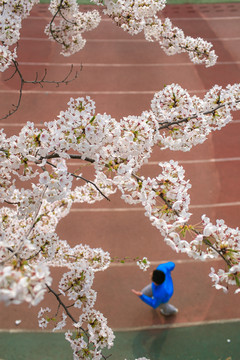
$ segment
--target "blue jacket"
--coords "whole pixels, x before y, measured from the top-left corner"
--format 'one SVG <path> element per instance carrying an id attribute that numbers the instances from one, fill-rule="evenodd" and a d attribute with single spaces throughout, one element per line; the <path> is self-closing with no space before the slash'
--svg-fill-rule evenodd
<path id="1" fill-rule="evenodd" d="M 175 268 L 175 264 L 172 262 L 166 262 L 168 263 L 160 264 L 157 268 L 157 270 L 161 270 L 165 275 L 165 279 L 163 283 L 159 285 L 152 283 L 152 297 L 142 294 L 139 298 L 146 303 L 154 308 L 157 308 L 160 304 L 168 302 L 172 296 L 174 291 L 172 278 L 171 275 L 171 271 Z"/>

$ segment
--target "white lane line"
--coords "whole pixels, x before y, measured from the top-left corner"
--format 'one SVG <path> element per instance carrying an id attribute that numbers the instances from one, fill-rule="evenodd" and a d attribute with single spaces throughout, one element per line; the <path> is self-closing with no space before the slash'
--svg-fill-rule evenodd
<path id="1" fill-rule="evenodd" d="M 240 161 L 240 157 L 233 157 L 229 158 L 221 158 L 211 159 L 199 159 L 181 160 L 177 160 L 179 164 L 196 164 L 213 163 L 222 162 L 237 161 L 235 162 Z M 164 160 L 161 160 L 157 161 L 150 161 L 147 163 L 142 166 L 158 166 L 159 163 L 163 161 Z M 69 161 L 68 164 L 70 166 L 75 166 L 76 164 L 77 163 L 73 161 Z M 91 166 L 90 163 L 89 166 Z M 93 164 L 92 165 L 93 167 Z"/>
<path id="2" fill-rule="evenodd" d="M 99 39 L 90 39 L 86 38 L 86 41 L 89 42 L 114 42 L 112 43 L 127 42 L 125 43 L 131 42 L 142 43 L 140 42 L 149 43 L 153 43 L 151 42 L 150 42 L 145 39 L 134 39 L 136 38 L 122 39 L 117 38 L 115 39 L 109 39 L 105 38 Z M 228 41 L 226 42 L 233 41 L 239 41 L 240 39 L 240 37 L 236 37 L 222 38 L 221 37 L 211 38 L 204 37 L 204 40 L 209 41 Z M 44 41 L 51 41 L 47 38 L 39 37 L 22 37 L 21 36 L 20 41 L 34 41 L 39 42 Z"/>
<path id="3" fill-rule="evenodd" d="M 0 333 L 4 333 L 3 332 L 11 334 L 16 333 L 31 333 L 29 332 L 34 333 L 53 333 L 52 330 L 47 330 L 47 329 L 43 331 L 44 330 L 40 329 L 37 328 L 33 330 L 34 329 L 23 329 L 17 328 L 19 329 L 0 329 Z M 9 360 L 7 359 L 0 359 L 1 360 Z"/>
<path id="4" fill-rule="evenodd" d="M 171 260 L 172 261 L 176 264 L 180 265 L 183 264 L 190 264 L 198 262 L 199 263 L 203 263 L 222 262 L 222 260 L 221 258 L 213 259 L 209 259 L 204 261 L 196 259 L 192 259 L 188 258 L 190 259 L 183 259 L 185 260 L 177 259 Z M 137 266 L 135 261 L 134 263 L 132 260 L 132 262 L 125 260 L 125 262 L 123 263 L 119 262 L 114 263 L 114 262 L 110 264 L 110 267 L 117 267 L 126 266 L 130 267 L 133 266 Z M 168 259 L 163 261 L 164 260 L 158 261 L 151 261 L 149 258 L 148 260 L 152 266 L 157 266 L 161 263 L 165 263 L 170 260 Z"/>
<path id="5" fill-rule="evenodd" d="M 225 207 L 240 206 L 240 201 L 236 201 L 236 202 L 217 203 L 212 204 L 208 204 L 190 205 L 189 207 L 190 209 L 207 208 Z"/>
<path id="6" fill-rule="evenodd" d="M 167 17 L 171 16 L 171 20 L 178 21 L 202 21 L 206 22 L 215 21 L 226 21 L 239 20 L 240 18 L 240 16 L 214 17 L 205 17 L 191 17 L 187 18 L 183 17 L 175 17 L 170 15 L 172 14 L 166 14 Z M 34 16 L 30 16 L 25 19 L 24 20 L 24 21 L 28 20 L 39 20 L 50 21 L 52 18 L 49 16 L 41 15 L 41 17 Z M 103 18 L 102 17 L 101 22 L 110 22 L 114 23 L 114 21 L 112 19 L 108 18 Z"/>
<path id="7" fill-rule="evenodd" d="M 224 162 L 235 161 L 240 161 L 240 157 L 230 157 L 226 158 L 219 158 L 203 159 L 185 160 L 176 160 L 181 164 L 191 164 L 208 163 Z M 148 163 L 144 164 L 144 166 L 153 165 L 158 165 L 160 161 L 149 161 Z"/>
<path id="8" fill-rule="evenodd" d="M 185 18 L 171 17 L 171 20 L 190 21 L 202 21 L 206 22 L 207 21 L 226 21 L 239 20 L 240 18 L 240 16 L 217 17 L 206 17 L 205 15 L 202 17 L 195 17 Z M 107 18 L 106 20 L 108 20 Z"/>
<path id="9" fill-rule="evenodd" d="M 171 20 L 190 21 L 205 21 L 203 22 L 210 21 L 223 21 L 239 20 L 240 18 L 240 16 L 235 16 L 217 17 L 208 17 L 203 13 L 205 12 L 199 11 L 200 16 L 198 17 L 171 17 Z M 106 20 L 108 20 L 107 18 Z"/>
<path id="10" fill-rule="evenodd" d="M 210 159 L 188 160 L 178 160 L 179 163 L 193 163 L 196 161 L 202 162 L 211 161 L 238 161 L 239 158 L 237 157 L 233 157 L 231 158 L 222 158 L 222 160 L 220 159 Z M 0 122 L 0 125 L 3 127 L 21 127 L 26 125 L 26 123 L 8 123 Z M 240 122 L 240 120 L 233 120 L 227 125 L 238 125 Z M 44 125 L 44 123 L 35 123 L 35 126 L 38 127 L 43 127 Z M 149 162 L 149 164 L 158 164 L 160 161 L 160 160 L 158 161 Z M 144 164 L 147 165 L 149 165 L 148 164 Z M 74 164 L 73 162 L 72 164 Z"/>
<path id="11" fill-rule="evenodd" d="M 137 207 L 133 208 L 80 208 L 73 208 L 69 211 L 73 213 L 86 212 L 122 212 L 135 212 L 144 211 L 146 210 L 142 207 Z"/>
<path id="12" fill-rule="evenodd" d="M 145 39 L 106 39 L 102 38 L 104 39 L 86 39 L 87 42 L 144 42 L 153 44 L 151 43 L 153 42 L 148 41 Z M 240 39 L 240 37 L 236 37 L 232 36 L 234 37 L 216 37 L 212 38 L 204 37 L 204 40 L 207 41 L 228 41 L 226 42 L 233 41 L 239 41 Z M 22 40 L 31 40 L 34 38 L 24 38 L 23 36 Z M 37 40 L 38 42 L 38 39 L 42 39 L 41 38 L 37 38 Z M 49 40 L 48 38 L 47 40 Z"/>
<path id="13" fill-rule="evenodd" d="M 202 326 L 209 325 L 214 325 L 240 322 L 240 318 L 233 318 L 235 319 L 230 319 L 210 320 L 206 320 L 197 322 L 177 323 L 153 325 L 141 327 L 133 327 L 117 328 L 113 328 L 113 331 L 119 332 L 136 331 L 152 330 L 157 329 L 179 328 L 186 327 Z"/>
<path id="14" fill-rule="evenodd" d="M 48 90 L 23 90 L 22 93 L 26 95 L 38 94 L 47 95 L 51 94 L 58 95 L 72 95 L 70 96 L 76 95 L 80 96 L 81 95 L 147 95 L 152 94 L 154 95 L 155 93 L 160 91 L 162 89 L 156 89 L 158 90 L 146 91 L 94 91 L 86 90 L 82 91 L 78 90 L 79 91 L 68 91 L 54 90 L 56 91 Z M 20 90 L 9 90 L 5 89 L 7 90 L 0 90 L 0 93 L 5 94 L 18 94 Z M 201 93 L 205 93 L 209 90 L 188 90 L 189 93 L 194 93 L 192 94 Z"/>
<path id="15" fill-rule="evenodd" d="M 154 94 L 160 90 L 146 91 L 87 91 L 89 90 L 83 91 L 64 91 L 58 90 L 54 91 L 50 90 L 23 90 L 22 93 L 26 95 L 37 94 L 47 95 L 51 94 L 58 95 L 69 95 L 71 96 L 76 95 L 80 96 L 81 95 L 146 95 L 150 94 L 150 95 Z M 17 90 L 0 90 L 0 93 L 7 94 L 17 94 L 20 92 Z M 191 91 L 190 89 L 189 93 L 202 92 L 206 93 L 206 90 Z"/>
<path id="16" fill-rule="evenodd" d="M 230 157 L 232 158 L 228 158 L 204 159 L 199 159 L 181 160 L 175 160 L 180 164 L 202 164 L 209 163 L 228 162 L 232 161 L 235 162 L 240 161 L 240 157 Z M 150 161 L 147 163 L 142 165 L 145 166 L 158 166 L 159 163 L 163 161 L 164 160 L 160 160 L 158 161 Z M 76 166 L 76 162 L 72 161 L 69 161 L 68 164 L 70 166 Z M 91 164 L 88 165 L 91 166 Z M 93 164 L 92 165 L 93 167 Z"/>
<path id="17" fill-rule="evenodd" d="M 207 320 L 195 322 L 179 323 L 163 324 L 138 327 L 113 328 L 114 333 L 115 332 L 123 332 L 151 330 L 160 329 L 176 328 L 187 327 L 201 326 L 210 325 L 214 325 L 240 322 L 240 318 L 234 318 L 232 319 Z M 17 328 L 19 329 L 0 329 L 0 333 L 4 333 L 3 332 L 11 334 L 14 333 L 28 333 L 32 332 L 37 333 L 43 333 L 43 330 L 37 328 L 33 330 L 31 329 L 23 329 Z M 44 330 L 44 333 L 51 333 L 52 335 L 52 330 Z M 59 331 L 59 333 L 64 333 L 64 331 Z"/>
<path id="18" fill-rule="evenodd" d="M 42 66 L 55 67 L 53 68 L 60 67 L 68 67 L 75 66 L 80 67 L 78 66 L 87 67 L 108 67 L 106 68 L 113 67 L 181 67 L 179 66 L 195 67 L 196 65 L 190 62 L 176 63 L 122 63 L 80 63 L 82 62 L 76 63 L 77 62 L 69 63 L 59 63 L 39 62 L 19 62 L 18 64 L 22 66 Z M 240 61 L 218 61 L 215 66 L 220 65 L 239 65 Z M 75 70 L 77 69 L 73 69 L 73 71 Z"/>
<path id="19" fill-rule="evenodd" d="M 69 211 L 72 213 L 79 213 L 90 212 L 94 213 L 95 212 L 101 213 L 108 212 L 142 212 L 146 210 L 142 207 L 128 208 L 130 207 L 126 208 L 73 208 Z M 190 204 L 189 209 L 198 209 L 205 208 L 203 209 L 210 208 L 229 207 L 240 206 L 240 201 L 235 201 L 237 202 L 216 203 L 208 204 L 201 204 L 191 205 Z"/>
<path id="20" fill-rule="evenodd" d="M 72 95 L 70 94 L 78 95 L 83 94 L 90 95 L 88 94 L 99 95 L 120 95 L 124 94 L 129 95 L 142 94 L 146 95 L 147 94 L 154 94 L 160 90 L 146 91 L 91 91 L 87 90 L 81 91 L 80 90 L 76 91 L 68 91 L 54 90 L 56 91 L 48 90 L 23 90 L 22 93 L 27 95 L 36 94 L 51 94 L 58 95 L 56 94 L 67 95 Z M 0 93 L 7 94 L 18 94 L 20 90 L 0 90 Z M 206 90 L 199 90 L 196 92 L 206 92 Z M 190 91 L 193 92 L 195 91 Z"/>

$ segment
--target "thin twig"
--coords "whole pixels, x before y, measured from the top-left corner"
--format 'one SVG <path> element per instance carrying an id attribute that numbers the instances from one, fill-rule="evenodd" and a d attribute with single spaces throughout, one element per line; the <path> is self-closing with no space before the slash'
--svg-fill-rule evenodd
<path id="1" fill-rule="evenodd" d="M 165 128 L 169 129 L 169 127 L 174 125 L 178 125 L 182 123 L 187 122 L 193 119 L 195 119 L 199 117 L 199 115 L 207 115 L 212 114 L 221 108 L 225 107 L 226 106 L 230 104 L 228 103 L 226 104 L 221 104 L 219 105 L 215 108 L 211 110 L 206 111 L 199 114 L 195 114 L 191 116 L 181 119 L 169 122 L 165 121 L 163 122 L 159 122 L 160 128 L 159 126 L 158 130 L 167 129 Z M 240 101 L 240 100 L 236 100 L 235 103 L 239 103 Z"/>
<path id="2" fill-rule="evenodd" d="M 55 153 L 48 155 L 46 157 L 39 159 L 41 160 L 45 159 L 49 159 L 60 158 L 60 155 Z M 77 159 L 81 160 L 82 158 L 82 156 L 81 155 L 71 154 L 69 155 L 71 159 Z M 87 157 L 84 157 L 84 160 L 88 162 L 93 163 L 95 162 L 95 160 Z M 2 151 L 4 151 L 3 149 Z"/>
<path id="3" fill-rule="evenodd" d="M 49 24 L 49 29 L 53 39 L 58 43 L 61 45 L 67 46 L 66 45 L 64 42 L 65 41 L 60 41 L 54 33 L 55 33 L 52 27 L 54 22 L 55 18 L 59 15 L 68 23 L 72 25 L 77 25 L 77 23 L 69 20 L 62 14 L 62 10 L 63 8 L 62 6 L 63 0 L 61 0 L 56 12 L 53 16 Z"/>
<path id="4" fill-rule="evenodd" d="M 110 200 L 100 189 L 95 183 L 90 180 L 87 179 L 83 177 L 70 172 L 67 173 L 74 177 L 78 179 L 80 179 L 86 182 L 87 183 L 89 183 L 94 186 L 99 193 L 107 200 L 110 201 Z M 46 163 L 51 166 L 55 168 L 57 168 L 57 166 L 48 161 Z"/>
<path id="5" fill-rule="evenodd" d="M 76 324 L 78 323 L 77 321 L 72 315 L 69 311 L 67 306 L 62 302 L 61 297 L 60 299 L 61 294 L 57 294 L 49 285 L 45 284 L 49 291 L 49 292 L 53 294 L 57 300 L 59 304 L 58 309 L 61 305 L 62 306 L 66 313 L 69 318 Z M 87 338 L 89 339 L 89 336 L 87 332 L 83 327 L 79 327 L 79 329 L 83 331 Z"/>
<path id="6" fill-rule="evenodd" d="M 32 84 L 41 86 L 43 88 L 44 83 L 45 84 L 54 84 L 58 87 L 62 84 L 67 84 L 77 79 L 78 75 L 78 71 L 76 71 L 74 77 L 70 78 L 71 73 L 72 75 L 73 69 L 73 65 L 71 65 L 70 69 L 66 76 L 61 80 L 46 80 L 47 73 L 47 69 L 44 70 L 44 72 L 43 76 L 39 79 L 38 74 L 37 72 L 34 80 L 25 80 L 19 68 L 18 62 L 12 59 L 15 69 L 12 75 L 7 79 L 4 81 L 7 81 L 11 79 L 17 74 L 20 80 L 19 96 L 18 99 L 17 104 L 12 104 L 12 108 L 6 115 L 1 118 L 0 119 L 1 120 L 3 120 L 14 114 L 19 108 L 21 103 L 23 92 L 23 88 L 25 84 Z M 82 66 L 81 65 L 80 71 L 82 70 Z"/>
<path id="7" fill-rule="evenodd" d="M 55 296 L 58 302 L 64 309 L 69 318 L 75 323 L 77 323 L 76 319 L 72 316 L 67 307 L 62 301 L 60 298 L 60 295 L 55 292 L 49 285 L 45 284 L 49 291 L 51 293 Z M 81 328 L 84 332 L 85 332 L 85 330 Z"/>

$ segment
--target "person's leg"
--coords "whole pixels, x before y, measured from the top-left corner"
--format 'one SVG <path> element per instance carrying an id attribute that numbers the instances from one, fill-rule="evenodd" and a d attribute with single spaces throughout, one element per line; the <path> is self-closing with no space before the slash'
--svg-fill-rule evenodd
<path id="1" fill-rule="evenodd" d="M 173 305 L 168 303 L 164 303 L 159 306 L 161 314 L 165 316 L 169 316 L 174 315 L 178 313 L 178 309 L 174 306 Z"/>
<path id="2" fill-rule="evenodd" d="M 142 293 L 147 296 L 152 297 L 152 284 L 150 284 L 148 285 L 141 290 Z"/>

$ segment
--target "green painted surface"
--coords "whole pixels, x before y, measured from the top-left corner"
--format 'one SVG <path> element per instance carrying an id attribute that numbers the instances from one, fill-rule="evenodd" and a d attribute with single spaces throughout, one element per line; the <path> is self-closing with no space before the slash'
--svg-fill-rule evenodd
<path id="1" fill-rule="evenodd" d="M 236 324 L 224 324 L 187 327 L 161 330 L 151 330 L 138 332 L 118 333 L 112 359 L 121 360 L 120 356 L 113 355 L 121 353 L 121 349 L 125 349 L 126 353 L 126 358 L 130 360 L 144 356 L 152 360 L 231 360 L 239 360 L 239 343 L 240 323 Z"/>
<path id="2" fill-rule="evenodd" d="M 138 331 L 130 331 L 116 332 L 115 344 L 113 349 L 104 352 L 104 356 L 112 354 L 110 359 L 115 360 L 131 360 L 144 356 L 152 360 L 239 360 L 240 356 L 239 344 L 240 322 L 226 323 L 186 327 L 162 329 L 154 329 Z M 64 338 L 64 333 L 41 333 L 27 332 L 14 333 L 0 332 L 0 360 L 72 360 L 72 354 L 70 346 Z"/>
<path id="3" fill-rule="evenodd" d="M 72 355 L 71 349 L 64 337 L 64 334 L 56 333 L 38 333 L 34 332 L 8 333 L 2 332 L 0 335 L 0 360 L 72 360 L 73 356 Z"/>

